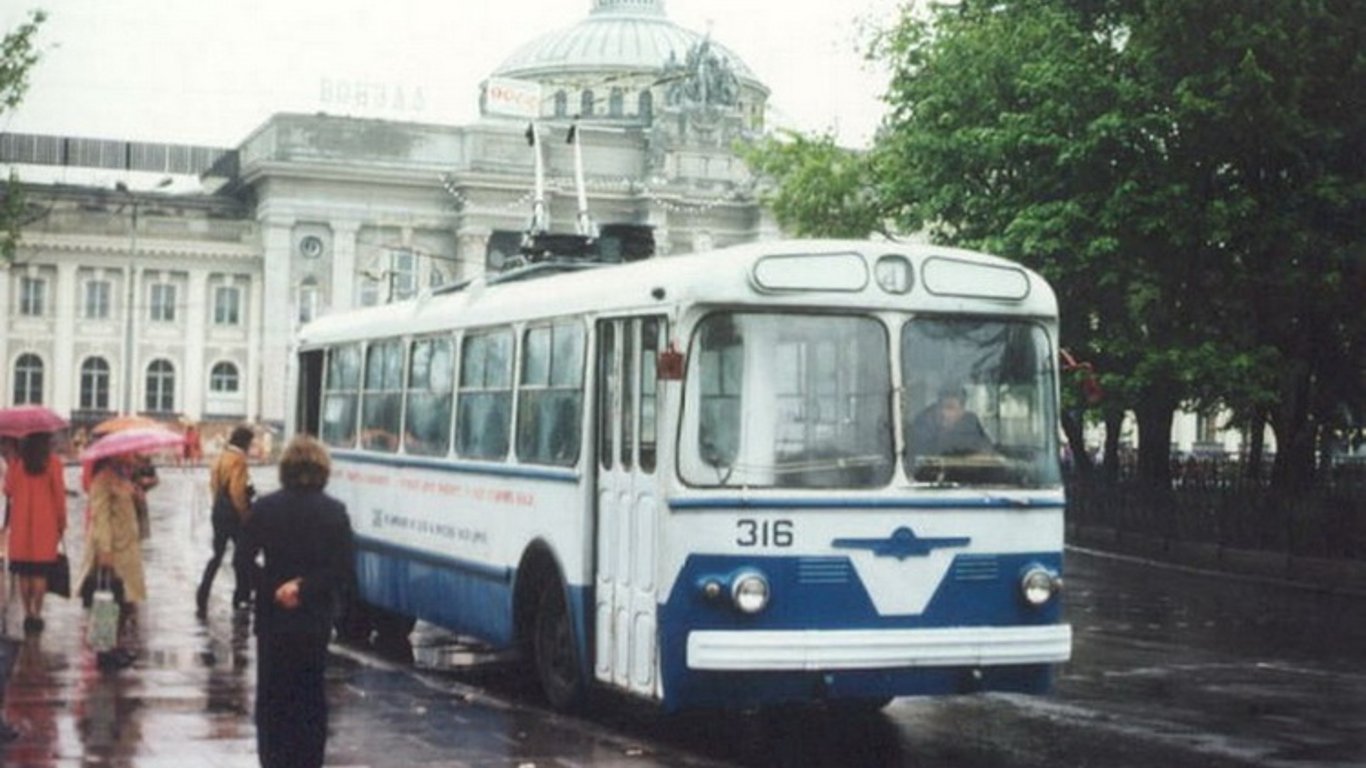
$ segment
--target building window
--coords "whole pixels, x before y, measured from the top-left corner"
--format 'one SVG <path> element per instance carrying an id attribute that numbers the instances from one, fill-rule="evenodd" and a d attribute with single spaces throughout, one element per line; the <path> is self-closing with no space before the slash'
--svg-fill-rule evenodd
<path id="1" fill-rule="evenodd" d="M 16 362 L 14 373 L 14 405 L 37 404 L 42 404 L 43 400 L 44 366 L 42 361 L 37 355 L 29 353 L 19 356 Z"/>
<path id="2" fill-rule="evenodd" d="M 233 326 L 240 324 L 241 293 L 240 289 L 234 286 L 219 286 L 215 288 L 214 301 L 214 324 Z"/>
<path id="3" fill-rule="evenodd" d="M 389 301 L 409 299 L 416 295 L 418 282 L 417 269 L 417 259 L 415 253 L 408 249 L 391 250 L 391 267 L 389 277 Z"/>
<path id="4" fill-rule="evenodd" d="M 20 285 L 20 315 L 39 318 L 45 314 L 45 304 L 46 280 L 40 278 L 22 277 Z"/>
<path id="5" fill-rule="evenodd" d="M 110 366 L 103 358 L 89 358 L 82 363 L 80 371 L 80 390 L 79 401 L 81 410 L 108 411 L 109 407 Z"/>
<path id="6" fill-rule="evenodd" d="M 176 292 L 174 284 L 164 283 L 157 283 L 150 286 L 151 290 L 150 319 L 155 322 L 174 322 L 176 318 Z"/>
<path id="7" fill-rule="evenodd" d="M 300 239 L 299 246 L 299 250 L 302 256 L 306 258 L 315 259 L 321 257 L 325 249 L 322 239 L 314 235 L 308 235 Z"/>
<path id="8" fill-rule="evenodd" d="M 215 393 L 224 394 L 238 393 L 239 388 L 239 375 L 237 367 L 233 364 L 228 362 L 219 362 L 212 367 L 210 378 L 210 390 Z"/>
<path id="9" fill-rule="evenodd" d="M 359 302 L 360 306 L 365 307 L 376 306 L 379 302 L 380 293 L 379 289 L 380 283 L 377 279 L 367 276 L 363 276 L 360 282 L 360 293 Z"/>
<path id="10" fill-rule="evenodd" d="M 318 315 L 319 292 L 314 278 L 310 277 L 304 280 L 299 289 L 298 308 L 298 319 L 300 323 L 309 323 Z"/>
<path id="11" fill-rule="evenodd" d="M 581 116 L 588 117 L 593 115 L 594 107 L 594 95 L 592 90 L 585 89 L 581 95 Z"/>
<path id="12" fill-rule="evenodd" d="M 554 96 L 554 116 L 558 118 L 562 118 L 567 116 L 567 93 L 563 90 L 558 90 Z"/>
<path id="13" fill-rule="evenodd" d="M 623 105 L 624 97 L 623 90 L 619 87 L 613 87 L 610 92 L 609 97 L 609 116 L 615 118 L 623 117 L 624 109 Z"/>
<path id="14" fill-rule="evenodd" d="M 652 120 L 653 114 L 653 97 L 651 91 L 645 90 L 640 93 L 638 104 L 638 113 L 641 120 L 648 123 Z"/>
<path id="15" fill-rule="evenodd" d="M 174 397 L 175 375 L 173 365 L 168 361 L 161 358 L 152 362 L 147 368 L 145 409 L 150 412 L 174 412 Z"/>
<path id="16" fill-rule="evenodd" d="M 107 281 L 93 280 L 85 283 L 83 307 L 83 314 L 86 319 L 106 319 L 110 316 L 111 302 L 111 284 Z"/>

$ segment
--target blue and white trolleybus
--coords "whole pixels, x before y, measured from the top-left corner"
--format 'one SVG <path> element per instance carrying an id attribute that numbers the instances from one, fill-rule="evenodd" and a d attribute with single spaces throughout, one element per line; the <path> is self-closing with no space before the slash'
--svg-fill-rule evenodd
<path id="1" fill-rule="evenodd" d="M 359 599 L 377 615 L 422 620 L 522 652 L 554 706 L 575 706 L 595 683 L 654 701 L 667 710 L 820 701 L 866 708 L 903 696 L 990 690 L 1045 692 L 1055 666 L 1069 658 L 1072 633 L 1061 614 L 1064 495 L 1058 460 L 1057 305 L 1053 291 L 1037 274 L 1001 258 L 942 247 L 858 241 L 775 241 L 689 255 L 606 265 L 551 259 L 402 302 L 323 317 L 304 328 L 298 340 L 295 429 L 318 434 L 332 449 L 334 468 L 329 490 L 346 502 L 357 538 Z"/>

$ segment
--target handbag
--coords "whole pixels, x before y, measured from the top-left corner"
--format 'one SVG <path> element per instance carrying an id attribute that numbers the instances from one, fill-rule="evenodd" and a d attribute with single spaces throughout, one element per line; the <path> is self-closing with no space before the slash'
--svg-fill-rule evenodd
<path id="1" fill-rule="evenodd" d="M 67 554 L 63 551 L 58 551 L 57 560 L 49 568 L 47 579 L 47 592 L 65 598 L 71 598 L 71 586 L 70 564 Z"/>
<path id="2" fill-rule="evenodd" d="M 111 578 L 107 569 L 101 568 L 97 577 L 96 586 L 91 599 L 89 620 L 87 630 L 87 640 L 91 648 L 98 652 L 108 651 L 116 647 L 118 636 L 118 621 L 120 608 L 111 584 Z"/>

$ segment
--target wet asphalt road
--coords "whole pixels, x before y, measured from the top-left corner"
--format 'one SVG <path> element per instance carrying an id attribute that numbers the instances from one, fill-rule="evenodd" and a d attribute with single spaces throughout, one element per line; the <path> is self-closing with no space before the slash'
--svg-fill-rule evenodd
<path id="1" fill-rule="evenodd" d="M 983 694 L 934 700 L 900 699 L 878 715 L 846 718 L 819 708 L 786 709 L 759 714 L 697 713 L 665 717 L 622 697 L 601 696 L 592 715 L 570 717 L 547 712 L 512 663 L 421 624 L 410 649 L 336 648 L 329 673 L 329 699 L 333 708 L 328 766 L 974 766 L 1364 766 L 1366 754 L 1366 597 L 1325 595 L 1287 586 L 1239 581 L 1073 551 L 1068 560 L 1068 610 L 1076 635 L 1073 661 L 1060 671 L 1055 695 L 1043 698 Z M 229 611 L 230 568 L 220 574 L 209 620 L 193 619 L 193 584 L 207 552 L 208 527 L 202 470 L 163 469 L 163 485 L 153 492 L 154 536 L 147 551 L 152 595 L 140 621 L 141 653 L 136 667 L 113 675 L 99 673 L 81 639 L 85 616 L 75 603 L 56 599 L 48 605 L 48 631 L 25 640 L 6 695 L 6 718 L 22 731 L 19 739 L 0 750 L 0 766 L 255 766 L 251 716 L 254 652 L 249 623 Z M 83 501 L 73 498 L 70 549 L 78 562 Z M 274 468 L 254 468 L 257 485 L 267 489 Z M 9 610 L 7 630 L 19 635 L 17 608 Z"/>

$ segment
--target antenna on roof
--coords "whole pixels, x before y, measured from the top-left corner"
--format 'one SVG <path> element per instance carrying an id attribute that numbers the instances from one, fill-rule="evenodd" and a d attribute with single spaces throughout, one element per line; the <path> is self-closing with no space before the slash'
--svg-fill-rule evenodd
<path id="1" fill-rule="evenodd" d="M 581 143 L 577 122 L 570 125 L 566 141 L 573 146 L 574 172 L 577 200 L 577 233 L 583 237 L 595 238 L 598 234 L 588 212 Z"/>
<path id="2" fill-rule="evenodd" d="M 543 152 L 536 123 L 532 121 L 528 125 L 526 132 L 526 138 L 533 150 L 534 156 L 534 193 L 532 207 L 532 215 L 528 234 L 534 235 L 547 232 L 549 224 L 545 200 L 545 176 Z"/>

